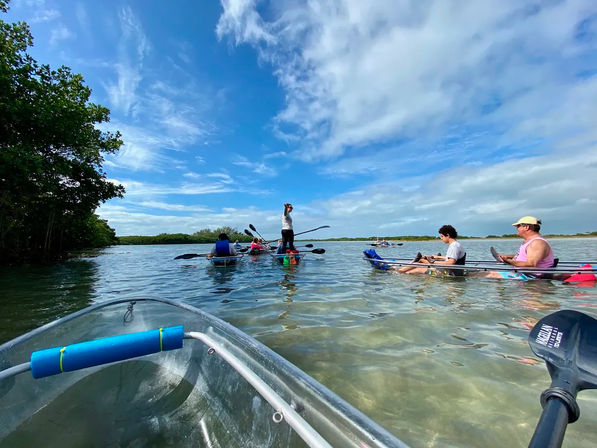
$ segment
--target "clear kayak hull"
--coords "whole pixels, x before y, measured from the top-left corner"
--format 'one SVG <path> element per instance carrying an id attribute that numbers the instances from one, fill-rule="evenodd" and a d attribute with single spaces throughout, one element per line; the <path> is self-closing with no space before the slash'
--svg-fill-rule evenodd
<path id="1" fill-rule="evenodd" d="M 296 367 L 241 331 L 210 315 L 190 306 L 165 300 L 140 299 L 131 304 L 131 300 L 106 302 L 75 313 L 0 346 L 0 370 L 26 365 L 33 351 L 111 336 L 139 332 L 175 325 L 183 325 L 185 337 L 183 348 L 36 379 L 26 370 L 16 374 L 0 374 L 0 447 L 29 446 L 157 446 L 262 447 L 325 446 L 360 447 L 405 446 L 402 442 Z"/>

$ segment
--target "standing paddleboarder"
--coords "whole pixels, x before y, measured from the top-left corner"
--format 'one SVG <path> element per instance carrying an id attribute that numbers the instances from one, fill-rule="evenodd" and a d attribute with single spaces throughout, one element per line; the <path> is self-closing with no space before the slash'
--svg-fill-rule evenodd
<path id="1" fill-rule="evenodd" d="M 286 253 L 287 247 L 291 250 L 295 250 L 294 243 L 294 235 L 292 219 L 290 215 L 294 207 L 289 203 L 284 203 L 284 211 L 282 217 L 282 228 L 281 232 L 282 240 L 282 244 L 278 248 L 277 254 L 282 254 Z"/>

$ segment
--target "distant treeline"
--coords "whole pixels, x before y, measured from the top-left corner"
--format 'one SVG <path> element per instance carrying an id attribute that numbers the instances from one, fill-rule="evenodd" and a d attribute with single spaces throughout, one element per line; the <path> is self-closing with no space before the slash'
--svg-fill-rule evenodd
<path id="1" fill-rule="evenodd" d="M 251 242 L 252 238 L 244 233 L 241 233 L 236 229 L 228 227 L 223 227 L 214 230 L 204 229 L 196 232 L 190 235 L 182 233 L 170 234 L 164 233 L 154 236 L 123 236 L 118 238 L 119 244 L 126 245 L 143 245 L 166 244 L 198 244 L 205 243 L 212 244 L 217 240 L 219 233 L 227 233 L 231 242 L 238 241 L 243 243 L 247 243 Z"/>
<path id="2" fill-rule="evenodd" d="M 165 244 L 212 244 L 217 240 L 219 233 L 227 233 L 232 243 L 236 240 L 242 243 L 250 243 L 253 238 L 230 227 L 223 227 L 214 230 L 206 229 L 201 230 L 190 235 L 182 233 L 170 234 L 164 233 L 154 236 L 124 236 L 118 237 L 118 243 L 124 245 L 142 245 Z M 438 239 L 434 236 L 407 235 L 403 236 L 379 237 L 388 241 L 425 241 Z M 375 241 L 378 237 L 363 237 L 355 238 L 339 237 L 341 238 L 314 239 L 318 241 Z M 597 237 L 597 231 L 593 232 L 579 233 L 572 235 L 567 235 L 553 234 L 544 236 L 554 238 L 577 237 Z M 483 237 L 459 236 L 459 239 L 481 239 L 504 238 L 518 238 L 517 234 L 505 234 L 500 236 L 494 235 L 490 235 Z"/>
<path id="3" fill-rule="evenodd" d="M 424 236 L 416 235 L 405 235 L 403 236 L 391 236 L 379 237 L 380 240 L 384 239 L 390 242 L 395 241 L 425 241 L 437 239 L 437 236 L 422 235 Z M 587 237 L 597 237 L 597 231 L 589 232 L 573 234 L 553 234 L 543 235 L 547 238 L 564 238 Z M 458 239 L 484 239 L 507 238 L 519 238 L 517 234 L 506 234 L 502 235 L 489 235 L 484 237 L 470 236 L 458 236 Z M 348 238 L 346 237 L 336 238 L 321 239 L 317 241 L 376 241 L 378 237 L 374 236 L 375 237 L 368 237 Z"/>

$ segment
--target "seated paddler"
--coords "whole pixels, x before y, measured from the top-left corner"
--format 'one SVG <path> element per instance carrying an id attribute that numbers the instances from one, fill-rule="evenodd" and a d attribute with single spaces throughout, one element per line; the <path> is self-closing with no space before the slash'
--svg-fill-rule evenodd
<path id="1" fill-rule="evenodd" d="M 517 234 L 523 241 L 516 254 L 504 254 L 497 252 L 495 256 L 497 260 L 515 267 L 534 268 L 550 268 L 555 266 L 555 262 L 554 253 L 549 243 L 540 233 L 541 225 L 541 221 L 532 216 L 525 216 L 512 224 L 516 229 Z M 510 271 L 491 271 L 484 276 L 492 278 L 513 278 L 513 273 Z M 515 276 L 525 279 L 537 275 L 516 273 Z"/>
<path id="2" fill-rule="evenodd" d="M 222 233 L 218 235 L 218 239 L 215 244 L 212 248 L 210 254 L 211 257 L 222 257 L 233 256 L 238 255 L 232 243 L 230 243 L 227 233 Z"/>
<path id="3" fill-rule="evenodd" d="M 424 266 L 419 267 L 415 266 L 402 266 L 397 272 L 411 274 L 431 274 L 438 273 L 450 275 L 463 275 L 463 270 L 459 269 L 441 269 L 441 266 L 452 265 L 465 265 L 466 253 L 457 238 L 458 235 L 456 229 L 451 225 L 444 225 L 437 231 L 442 242 L 449 245 L 445 256 L 437 255 L 430 255 L 424 256 L 419 252 L 411 263 L 420 263 Z"/>

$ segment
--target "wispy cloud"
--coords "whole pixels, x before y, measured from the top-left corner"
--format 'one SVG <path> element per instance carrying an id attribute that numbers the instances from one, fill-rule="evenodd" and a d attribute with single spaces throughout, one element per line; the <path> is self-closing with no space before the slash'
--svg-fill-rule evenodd
<path id="1" fill-rule="evenodd" d="M 116 82 L 106 82 L 104 86 L 110 98 L 111 103 L 117 108 L 125 114 L 130 114 L 136 102 L 137 89 L 142 79 L 142 69 L 144 58 L 150 50 L 150 46 L 140 23 L 129 6 L 124 6 L 119 13 L 119 20 L 121 29 L 122 37 L 118 50 L 118 61 L 115 65 L 117 78 Z"/>
<path id="2" fill-rule="evenodd" d="M 145 199 L 150 198 L 154 198 L 167 195 L 200 195 L 222 193 L 232 192 L 236 189 L 230 185 L 233 183 L 225 180 L 201 183 L 193 182 L 183 182 L 176 184 L 171 183 L 167 184 L 162 184 L 152 183 L 128 179 L 114 179 L 114 182 L 122 184 L 126 189 L 127 197 L 142 197 Z"/>
<path id="3" fill-rule="evenodd" d="M 497 128 L 513 126 L 523 117 L 531 117 L 549 109 L 558 108 L 561 116 L 573 111 L 568 104 L 558 104 L 558 98 L 570 89 L 587 87 L 578 84 L 574 68 L 582 66 L 582 57 L 592 50 L 577 37 L 579 26 L 597 12 L 596 3 L 584 1 L 552 2 L 530 6 L 525 3 L 494 1 L 488 3 L 444 1 L 411 3 L 363 2 L 356 0 L 297 3 L 292 1 L 278 2 L 274 8 L 250 2 L 228 0 L 222 2 L 224 10 L 217 28 L 219 37 L 230 36 L 235 44 L 249 44 L 258 49 L 262 58 L 273 66 L 277 77 L 287 96 L 287 105 L 275 119 L 281 135 L 300 136 L 304 142 L 297 156 L 307 159 L 335 157 L 352 148 L 368 151 L 370 145 L 424 134 L 431 137 L 441 135 L 447 126 L 491 119 Z M 510 114 L 500 114 L 500 108 L 509 107 Z"/>
<path id="4" fill-rule="evenodd" d="M 201 212 L 209 212 L 213 211 L 210 208 L 198 205 L 188 205 L 168 203 L 163 202 L 151 201 L 142 201 L 136 205 L 147 208 L 171 211 L 190 212 L 194 213 Z"/>
<path id="5" fill-rule="evenodd" d="M 239 210 L 234 208 L 225 209 L 218 213 L 206 213 L 202 212 L 186 216 L 170 214 L 158 214 L 140 210 L 132 211 L 131 206 L 104 204 L 97 211 L 103 219 L 108 219 L 110 226 L 116 228 L 118 236 L 133 235 L 155 235 L 161 233 L 185 233 L 189 234 L 205 228 L 215 229 L 224 226 L 229 226 L 241 230 L 252 219 L 257 217 L 252 209 Z"/>
<path id="6" fill-rule="evenodd" d="M 36 11 L 33 17 L 29 19 L 29 23 L 33 24 L 53 21 L 58 19 L 61 15 L 59 11 L 54 9 L 41 9 Z"/>
<path id="7" fill-rule="evenodd" d="M 234 155 L 233 165 L 241 167 L 246 169 L 247 173 L 260 175 L 270 177 L 275 177 L 277 174 L 273 167 L 269 166 L 262 162 L 254 162 L 241 155 Z"/>
<path id="8" fill-rule="evenodd" d="M 58 45 L 62 41 L 76 37 L 65 25 L 59 25 L 54 28 L 51 31 L 49 43 L 50 43 L 50 46 L 54 46 Z"/>

